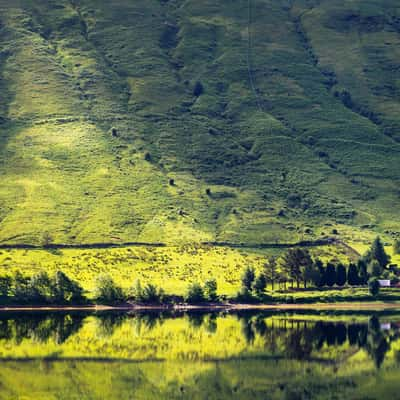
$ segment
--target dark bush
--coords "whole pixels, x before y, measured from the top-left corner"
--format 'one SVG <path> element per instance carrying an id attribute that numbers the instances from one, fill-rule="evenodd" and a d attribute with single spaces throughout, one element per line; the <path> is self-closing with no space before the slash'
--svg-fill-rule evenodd
<path id="1" fill-rule="evenodd" d="M 193 91 L 193 95 L 196 97 L 198 97 L 202 95 L 204 91 L 204 89 L 202 83 L 199 81 L 198 80 L 195 84 Z"/>
<path id="2" fill-rule="evenodd" d="M 187 290 L 186 296 L 185 297 L 185 301 L 190 304 L 196 304 L 201 303 L 205 301 L 205 298 L 203 289 L 199 283 L 195 282 L 191 284 L 190 284 Z"/>
<path id="3" fill-rule="evenodd" d="M 125 299 L 122 289 L 116 285 L 112 278 L 108 275 L 101 275 L 96 279 L 94 297 L 95 301 L 101 304 L 108 304 L 110 305 L 122 303 Z"/>
<path id="4" fill-rule="evenodd" d="M 372 296 L 376 297 L 379 293 L 380 289 L 380 285 L 378 279 L 374 277 L 369 280 L 368 285 L 369 291 Z"/>
<path id="5" fill-rule="evenodd" d="M 207 301 L 209 301 L 213 302 L 218 301 L 217 288 L 217 281 L 214 279 L 209 279 L 211 280 L 207 280 L 204 285 L 204 294 Z"/>

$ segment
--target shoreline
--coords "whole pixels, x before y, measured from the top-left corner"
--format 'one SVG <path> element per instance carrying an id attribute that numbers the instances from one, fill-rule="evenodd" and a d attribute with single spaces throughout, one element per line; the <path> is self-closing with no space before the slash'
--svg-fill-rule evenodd
<path id="1" fill-rule="evenodd" d="M 228 303 L 218 304 L 189 305 L 184 304 L 180 305 L 124 305 L 118 306 L 96 305 L 68 306 L 28 306 L 24 305 L 18 306 L 0 306 L 0 313 L 5 312 L 27 311 L 38 312 L 46 311 L 51 312 L 57 311 L 61 312 L 72 311 L 89 311 L 93 312 L 102 311 L 171 311 L 217 311 L 268 310 L 274 311 L 309 310 L 327 310 L 376 311 L 400 309 L 400 302 L 344 302 L 342 303 L 339 302 L 335 303 L 315 303 L 303 304 L 299 303 L 289 304 L 285 303 L 277 304 L 247 304 L 243 303 L 237 304 Z"/>

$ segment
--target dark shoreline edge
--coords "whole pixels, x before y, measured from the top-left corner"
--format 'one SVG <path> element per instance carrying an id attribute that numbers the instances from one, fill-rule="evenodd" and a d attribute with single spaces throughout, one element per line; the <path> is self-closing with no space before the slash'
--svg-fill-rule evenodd
<path id="1" fill-rule="evenodd" d="M 233 304 L 229 303 L 225 304 L 183 305 L 132 305 L 110 306 L 103 305 L 61 306 L 31 306 L 27 305 L 15 306 L 0 306 L 0 312 L 33 311 L 51 311 L 49 312 L 59 311 L 63 312 L 68 311 L 90 311 L 94 312 L 99 311 L 211 311 L 231 311 L 254 310 L 273 310 L 277 311 L 306 310 L 329 310 L 370 311 L 393 310 L 398 309 L 400 312 L 400 302 L 338 302 L 334 303 L 283 304 Z"/>

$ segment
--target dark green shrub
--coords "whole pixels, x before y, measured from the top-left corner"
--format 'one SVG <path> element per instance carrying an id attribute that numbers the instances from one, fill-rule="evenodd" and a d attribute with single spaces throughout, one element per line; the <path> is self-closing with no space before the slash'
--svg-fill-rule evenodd
<path id="1" fill-rule="evenodd" d="M 196 304 L 204 302 L 205 300 L 204 292 L 202 287 L 199 283 L 195 282 L 188 286 L 187 292 L 185 296 L 185 301 L 190 304 Z"/>
<path id="2" fill-rule="evenodd" d="M 253 287 L 254 290 L 257 296 L 260 297 L 263 295 L 267 284 L 267 281 L 265 275 L 261 273 L 261 274 L 258 275 L 254 282 Z"/>
<path id="3" fill-rule="evenodd" d="M 108 275 L 101 275 L 96 279 L 94 295 L 94 299 L 97 303 L 104 304 L 108 304 L 110 305 L 122 303 L 125 300 L 122 288 L 116 285 L 112 278 Z"/>
<path id="4" fill-rule="evenodd" d="M 344 265 L 340 263 L 336 267 L 336 284 L 339 286 L 343 286 L 346 282 L 347 278 L 346 269 Z"/>
<path id="5" fill-rule="evenodd" d="M 325 277 L 326 285 L 330 286 L 331 288 L 336 282 L 336 271 L 335 266 L 331 263 L 327 263 L 326 269 L 325 272 Z"/>
<path id="6" fill-rule="evenodd" d="M 393 253 L 396 255 L 400 254 L 400 240 L 398 239 L 396 239 L 393 244 Z"/>
<path id="7" fill-rule="evenodd" d="M 247 267 L 244 272 L 241 279 L 242 289 L 247 289 L 250 293 L 253 287 L 253 283 L 255 279 L 255 271 L 253 267 Z"/>
<path id="8" fill-rule="evenodd" d="M 359 260 L 357 264 L 358 276 L 359 282 L 358 284 L 362 285 L 366 285 L 368 281 L 368 277 L 367 266 L 363 260 Z"/>
<path id="9" fill-rule="evenodd" d="M 52 300 L 54 303 L 65 304 L 77 304 L 82 303 L 85 299 L 83 292 L 83 288 L 76 282 L 72 280 L 61 271 L 57 271 L 52 280 L 52 285 L 53 295 Z"/>
<path id="10" fill-rule="evenodd" d="M 213 302 L 218 301 L 217 288 L 217 281 L 214 279 L 209 279 L 211 280 L 207 280 L 204 285 L 204 290 L 205 300 Z"/>
<path id="11" fill-rule="evenodd" d="M 7 275 L 8 276 L 4 276 L 0 277 L 0 297 L 1 299 L 5 299 L 9 297 L 11 290 L 12 281 L 11 277 Z"/>
<path id="12" fill-rule="evenodd" d="M 368 283 L 369 292 L 372 296 L 376 297 L 379 293 L 380 289 L 380 285 L 378 280 L 375 276 L 374 278 L 371 278 Z"/>
<path id="13" fill-rule="evenodd" d="M 380 264 L 377 260 L 372 260 L 368 265 L 368 269 L 367 267 L 368 272 L 371 277 L 380 277 L 382 273 L 382 268 Z"/>
<path id="14" fill-rule="evenodd" d="M 201 82 L 199 81 L 198 80 L 195 84 L 193 91 L 193 95 L 196 97 L 198 97 L 202 95 L 204 91 L 204 88 Z"/>
<path id="15" fill-rule="evenodd" d="M 359 284 L 360 279 L 359 278 L 358 274 L 358 270 L 357 266 L 353 263 L 350 263 L 348 268 L 347 275 L 347 280 L 348 284 L 353 286 Z"/>
<path id="16" fill-rule="evenodd" d="M 137 302 L 151 304 L 161 304 L 163 301 L 165 296 L 164 293 L 163 289 L 159 288 L 156 286 L 152 284 L 147 284 L 143 287 L 142 288 L 139 282 L 137 285 L 136 295 L 135 293 L 135 299 Z"/>

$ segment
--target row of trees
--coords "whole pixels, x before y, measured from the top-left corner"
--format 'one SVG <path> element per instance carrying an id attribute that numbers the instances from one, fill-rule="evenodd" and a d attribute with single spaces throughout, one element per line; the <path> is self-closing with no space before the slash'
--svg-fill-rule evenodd
<path id="1" fill-rule="evenodd" d="M 0 299 L 2 303 L 12 303 L 25 304 L 29 303 L 38 304 L 80 304 L 86 301 L 84 292 L 81 286 L 76 282 L 72 280 L 61 271 L 57 271 L 53 276 L 49 276 L 46 272 L 42 271 L 30 277 L 24 276 L 21 272 L 17 271 L 13 275 L 9 275 L 0 277 Z"/>
<path id="2" fill-rule="evenodd" d="M 383 245 L 379 237 L 374 240 L 370 248 L 363 257 L 360 258 L 357 263 L 352 263 L 348 264 L 328 262 L 325 264 L 319 259 L 313 260 L 308 250 L 300 248 L 289 249 L 281 259 L 274 257 L 270 257 L 264 265 L 264 270 L 257 275 L 254 268 L 247 267 L 242 277 L 241 288 L 240 294 L 245 297 L 249 295 L 255 295 L 259 297 L 264 293 L 268 283 L 270 284 L 273 292 L 276 284 L 281 288 L 286 290 L 288 282 L 293 288 L 295 283 L 298 289 L 302 283 L 304 289 L 311 285 L 316 288 L 350 285 L 351 286 L 366 285 L 372 280 L 377 281 L 369 287 L 374 287 L 371 291 L 376 292 L 378 278 L 386 278 L 394 281 L 398 280 L 396 266 L 389 266 L 390 258 L 386 253 Z"/>
<path id="3" fill-rule="evenodd" d="M 88 301 L 81 286 L 59 270 L 52 276 L 43 271 L 28 277 L 18 271 L 13 274 L 0 277 L 0 304 L 20 304 L 51 305 L 82 304 Z M 164 290 L 150 283 L 143 285 L 137 280 L 130 290 L 124 291 L 108 274 L 97 276 L 93 293 L 93 301 L 98 304 L 120 304 L 130 301 L 146 304 L 161 304 L 171 301 L 174 296 L 166 296 Z M 203 286 L 195 282 L 189 285 L 185 297 L 176 297 L 180 301 L 184 300 L 189 303 L 215 302 L 219 299 L 217 293 L 217 283 L 214 278 L 205 282 Z"/>
<path id="4" fill-rule="evenodd" d="M 125 294 L 121 287 L 117 286 L 110 276 L 106 275 L 101 275 L 96 281 L 94 295 L 94 299 L 97 303 L 110 304 L 121 303 L 127 301 L 131 301 L 143 304 L 161 304 L 170 302 L 172 300 L 184 301 L 190 304 L 195 304 L 205 302 L 215 302 L 219 300 L 217 293 L 217 281 L 213 279 L 208 280 L 202 285 L 196 282 L 191 283 L 188 287 L 184 297 L 172 296 L 166 296 L 164 290 L 150 283 L 144 285 L 138 280 L 129 291 Z"/>

